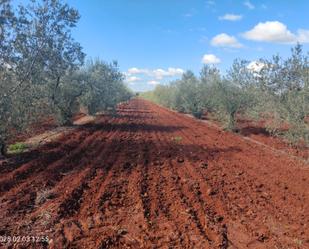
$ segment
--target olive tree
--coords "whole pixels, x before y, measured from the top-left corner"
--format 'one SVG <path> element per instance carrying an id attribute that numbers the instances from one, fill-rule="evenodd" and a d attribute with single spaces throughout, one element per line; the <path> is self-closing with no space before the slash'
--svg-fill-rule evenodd
<path id="1" fill-rule="evenodd" d="M 176 100 L 175 106 L 176 110 L 185 112 L 190 113 L 199 118 L 201 117 L 202 113 L 202 107 L 199 92 L 200 91 L 199 86 L 199 81 L 192 71 L 188 71 L 183 74 L 181 80 L 177 81 L 176 85 L 175 102 Z"/>
<path id="2" fill-rule="evenodd" d="M 308 86 L 309 72 L 309 57 L 303 53 L 301 44 L 297 44 L 291 51 L 291 56 L 286 59 L 276 56 L 271 60 L 266 61 L 268 66 L 263 72 L 266 76 L 268 84 L 272 87 L 267 88 L 267 94 L 273 97 L 261 103 L 261 107 L 265 110 L 270 101 L 273 108 L 268 110 L 268 112 L 272 109 L 272 118 L 274 119 L 275 127 L 269 127 L 268 129 L 275 133 L 280 133 L 280 126 L 285 125 L 290 126 L 286 135 L 292 142 L 296 142 L 302 139 L 309 143 L 309 134 L 308 125 L 306 122 L 306 118 L 309 114 L 309 90 Z"/>
<path id="3" fill-rule="evenodd" d="M 211 92 L 213 93 L 212 97 L 212 101 L 214 104 L 214 108 L 226 125 L 226 128 L 230 130 L 234 130 L 236 126 L 236 118 L 237 114 L 244 113 L 246 109 L 252 105 L 252 99 L 250 96 L 250 94 L 240 87 L 232 84 L 226 79 L 222 79 L 224 80 L 218 82 L 211 86 Z"/>
<path id="4" fill-rule="evenodd" d="M 6 0 L 1 0 L 0 5 L 0 34 L 1 38 L 0 43 L 0 78 L 0 115 L 1 119 L 0 130 L 0 143 L 1 155 L 4 151 L 4 144 L 11 132 L 19 129 L 23 129 L 36 118 L 61 109 L 60 105 L 62 102 L 57 101 L 63 94 L 62 90 L 69 88 L 67 87 L 62 87 L 64 83 L 61 78 L 66 74 L 75 70 L 81 65 L 84 55 L 79 44 L 75 42 L 71 36 L 71 30 L 75 25 L 79 18 L 78 12 L 67 5 L 62 3 L 58 0 L 41 0 L 31 1 L 29 5 L 23 5 L 19 6 L 17 11 L 12 11 L 10 1 Z"/>
<path id="5" fill-rule="evenodd" d="M 216 94 L 214 86 L 220 82 L 222 81 L 221 77 L 220 72 L 217 68 L 213 66 L 211 67 L 207 65 L 204 65 L 200 72 L 200 79 L 199 90 L 198 92 L 200 101 L 202 106 L 205 111 L 214 112 L 216 108 L 216 104 L 213 97 Z"/>
<path id="6" fill-rule="evenodd" d="M 254 99 L 252 94 L 253 82 L 252 83 L 253 78 L 252 73 L 247 69 L 248 62 L 241 60 L 235 60 L 232 66 L 228 71 L 225 77 L 221 77 L 219 70 L 214 67 L 204 66 L 201 71 L 200 75 L 201 81 L 199 90 L 200 98 L 203 104 L 202 105 L 204 109 L 207 109 L 215 113 L 219 119 L 225 123 L 227 129 L 234 130 L 236 126 L 236 118 L 237 114 L 245 112 L 249 107 L 253 105 Z"/>
<path id="7" fill-rule="evenodd" d="M 45 96 L 48 100 L 51 108 L 57 113 L 64 114 L 59 116 L 61 123 L 66 115 L 65 111 L 67 108 L 63 106 L 64 101 L 59 101 L 64 95 L 68 98 L 70 96 L 74 99 L 75 94 L 69 95 L 66 94 L 68 88 L 72 89 L 71 82 L 63 79 L 66 75 L 71 74 L 81 66 L 84 58 L 84 54 L 79 43 L 75 42 L 71 35 L 71 30 L 76 24 L 80 17 L 76 10 L 58 0 L 44 0 L 40 1 L 35 1 L 30 5 L 26 7 L 20 7 L 19 14 L 21 20 L 16 27 L 17 31 L 15 45 L 18 57 L 17 72 L 23 77 L 28 74 L 24 70 L 32 67 L 32 73 L 34 77 L 29 78 L 30 83 L 39 86 L 43 91 Z"/>
<path id="8" fill-rule="evenodd" d="M 87 76 L 83 70 L 75 70 L 71 72 L 67 72 L 64 76 L 61 77 L 53 98 L 53 102 L 56 106 L 54 113 L 55 113 L 59 123 L 62 125 L 71 125 L 72 121 L 73 115 L 78 112 L 80 108 L 80 104 L 82 96 L 86 93 L 87 89 Z"/>
<path id="9" fill-rule="evenodd" d="M 100 60 L 92 61 L 91 59 L 85 69 L 87 86 L 86 90 L 81 99 L 81 103 L 88 108 L 88 112 L 91 114 L 101 111 L 106 111 L 109 107 L 114 111 L 116 107 L 117 103 L 126 100 L 131 97 L 131 93 L 123 83 L 124 76 L 119 70 L 117 62 L 110 63 L 106 63 Z"/>
<path id="10" fill-rule="evenodd" d="M 7 123 L 9 123 L 10 110 L 9 106 L 12 101 L 11 97 L 8 93 L 10 88 L 10 85 L 13 84 L 13 78 L 11 62 L 13 58 L 10 44 L 12 44 L 13 39 L 12 28 L 16 22 L 14 13 L 13 13 L 10 0 L 0 0 L 0 157 L 4 155 L 6 151 L 5 142 L 7 137 L 8 127 Z"/>

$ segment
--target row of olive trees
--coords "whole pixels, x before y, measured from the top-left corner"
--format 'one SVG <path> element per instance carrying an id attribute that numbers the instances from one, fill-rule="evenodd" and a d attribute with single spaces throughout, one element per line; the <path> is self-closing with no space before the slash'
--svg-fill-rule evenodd
<path id="1" fill-rule="evenodd" d="M 216 113 L 220 119 L 224 122 L 227 128 L 231 129 L 235 128 L 236 115 L 241 112 L 243 112 L 254 104 L 254 100 L 248 90 L 231 83 L 227 78 L 221 76 L 218 69 L 207 66 L 204 66 L 200 74 L 200 78 L 198 78 L 190 71 L 185 72 L 181 79 L 170 83 L 169 85 L 158 85 L 153 91 L 144 93 L 143 92 L 142 97 L 151 100 L 160 104 L 181 112 L 193 114 L 195 117 L 200 118 L 205 111 Z"/>
<path id="2" fill-rule="evenodd" d="M 78 111 L 81 105 L 87 109 L 88 113 L 92 115 L 100 111 L 115 110 L 118 103 L 125 101 L 131 98 L 133 94 L 132 93 L 123 82 L 124 76 L 119 70 L 117 62 L 109 63 L 99 60 L 94 61 L 90 60 L 86 65 L 77 70 L 70 72 L 62 77 L 52 98 L 54 107 L 53 112 L 57 115 L 59 123 L 63 125 L 71 125 L 73 115 Z"/>
<path id="3" fill-rule="evenodd" d="M 117 64 L 109 64 L 97 61 L 83 67 L 85 55 L 82 51 L 81 45 L 72 38 L 71 31 L 76 25 L 80 17 L 78 12 L 73 8 L 59 0 L 38 0 L 30 1 L 28 5 L 21 5 L 14 9 L 11 0 L 0 0 L 0 156 L 4 154 L 6 141 L 14 132 L 25 129 L 39 118 L 51 114 L 56 116 L 60 124 L 69 124 L 74 113 L 80 104 L 87 106 L 91 112 L 102 110 L 107 107 L 114 108 L 117 102 L 122 101 L 130 97 L 130 93 L 123 83 L 123 77 L 119 72 Z"/>
<path id="4" fill-rule="evenodd" d="M 308 60 L 309 56 L 303 53 L 301 45 L 297 45 L 292 49 L 292 53 L 290 57 L 286 59 L 275 56 L 269 60 L 262 59 L 256 62 L 256 67 L 252 67 L 250 62 L 242 60 L 235 60 L 232 66 L 224 76 L 220 74 L 219 70 L 214 67 L 204 66 L 200 73 L 199 78 L 189 71 L 184 74 L 181 79 L 173 82 L 167 85 L 159 85 L 153 91 L 145 93 L 142 96 L 163 105 L 181 112 L 185 112 L 190 113 L 199 118 L 203 112 L 208 111 L 214 113 L 224 124 L 229 129 L 233 130 L 236 128 L 237 118 L 240 115 L 245 115 L 251 118 L 268 120 L 266 129 L 271 133 L 286 135 L 292 142 L 305 141 L 308 145 L 309 139 L 308 120 L 305 119 L 309 117 L 309 69 Z M 283 133 L 282 128 L 284 126 L 289 128 Z"/>
<path id="5" fill-rule="evenodd" d="M 302 49 L 302 46 L 298 44 L 292 50 L 291 56 L 286 59 L 283 59 L 277 55 L 270 60 L 261 60 L 264 66 L 256 77 L 256 84 L 258 87 L 259 95 L 258 93 L 259 100 L 253 111 L 256 113 L 268 114 L 268 119 L 273 121 L 266 126 L 270 132 L 277 134 L 282 134 L 282 127 L 288 127 L 288 131 L 283 134 L 291 141 L 295 143 L 301 140 L 309 144 L 309 131 L 308 127 L 309 107 L 309 53 L 305 54 Z"/>

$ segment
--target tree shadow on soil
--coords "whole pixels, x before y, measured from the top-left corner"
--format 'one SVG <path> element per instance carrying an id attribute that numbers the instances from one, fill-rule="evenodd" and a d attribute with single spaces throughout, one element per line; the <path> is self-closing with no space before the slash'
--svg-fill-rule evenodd
<path id="1" fill-rule="evenodd" d="M 252 126 L 247 126 L 245 127 L 239 128 L 239 133 L 244 136 L 257 135 L 261 135 L 266 136 L 268 137 L 272 135 L 265 129 L 267 128 Z"/>
<path id="2" fill-rule="evenodd" d="M 122 113 L 133 114 L 131 113 L 136 114 L 149 114 L 154 112 L 146 109 L 142 110 L 144 109 L 139 110 L 133 109 L 119 109 L 119 112 Z"/>
<path id="3" fill-rule="evenodd" d="M 65 134 L 59 139 L 41 146 L 31 151 L 12 156 L 5 162 L 0 162 L 0 173 L 7 173 L 15 170 L 27 163 L 31 163 L 35 161 L 34 165 L 49 164 L 55 161 L 72 157 L 72 152 L 79 148 L 82 154 L 78 158 L 86 157 L 82 160 L 87 162 L 87 158 L 95 154 L 99 147 L 108 147 L 110 152 L 117 153 L 120 151 L 128 152 L 128 159 L 136 161 L 131 155 L 136 155 L 137 158 L 143 158 L 148 157 L 152 160 L 164 160 L 181 158 L 186 161 L 194 162 L 200 160 L 213 160 L 223 154 L 226 155 L 240 152 L 239 147 L 230 147 L 224 148 L 208 147 L 204 145 L 192 144 L 185 144 L 180 140 L 175 139 L 172 133 L 188 128 L 181 126 L 167 126 L 161 125 L 130 122 L 118 123 L 108 123 L 104 122 L 100 123 L 90 123 L 78 126 L 78 128 L 71 133 Z M 116 132 L 119 131 L 119 135 L 111 139 L 107 139 L 109 132 Z M 82 143 L 90 136 L 93 136 L 87 145 Z M 135 115 L 125 114 L 121 114 L 133 119 Z M 128 133 L 135 133 L 139 136 L 128 136 Z M 164 139 L 156 136 L 161 133 L 164 134 Z M 93 156 L 89 161 L 96 160 Z M 167 139 L 170 133 L 170 140 Z M 74 157 L 71 161 L 76 161 Z"/>
<path id="4" fill-rule="evenodd" d="M 179 126 L 166 126 L 151 124 L 143 124 L 131 122 L 128 122 L 124 123 L 97 123 L 99 124 L 91 123 L 80 126 L 79 130 L 84 130 L 99 131 L 97 130 L 106 131 L 119 131 L 124 132 L 122 131 L 129 132 L 157 132 L 170 133 L 181 130 L 186 128 L 187 127 Z"/>
<path id="5" fill-rule="evenodd" d="M 117 126 L 113 125 L 113 129 L 118 129 L 122 131 L 144 131 L 140 136 L 129 136 L 122 134 L 111 139 L 105 139 L 106 133 L 102 132 L 93 137 L 90 144 L 84 145 L 77 141 L 73 141 L 71 137 L 78 137 L 82 133 L 82 129 L 75 132 L 74 136 L 69 134 L 63 136 L 61 140 L 56 141 L 46 144 L 41 147 L 29 152 L 26 152 L 10 158 L 9 162 L 5 164 L 0 164 L 0 172 L 5 173 L 12 172 L 27 163 L 33 164 L 33 171 L 38 164 L 43 171 L 49 165 L 56 161 L 61 160 L 64 165 L 73 163 L 73 167 L 69 167 L 69 171 L 79 169 L 81 164 L 87 162 L 88 165 L 98 165 L 94 167 L 104 167 L 105 163 L 102 159 L 98 160 L 96 155 L 101 153 L 102 147 L 108 148 L 106 155 L 100 156 L 107 159 L 111 153 L 116 155 L 120 154 L 129 165 L 145 164 L 146 161 L 148 165 L 158 165 L 170 160 L 181 163 L 186 162 L 195 163 L 215 160 L 221 156 L 231 156 L 232 154 L 241 152 L 240 148 L 234 146 L 223 148 L 211 147 L 201 144 L 185 144 L 174 140 L 172 135 L 169 141 L 166 136 L 162 139 L 158 138 L 154 135 L 145 133 L 145 131 L 171 132 L 181 129 L 181 127 L 171 127 L 152 125 L 141 126 L 143 125 L 122 124 Z M 98 125 L 92 126 L 87 125 L 85 129 L 96 129 L 92 132 L 112 128 Z M 77 149 L 81 152 L 75 159 L 73 151 Z M 123 165 L 116 165 L 121 167 Z"/>

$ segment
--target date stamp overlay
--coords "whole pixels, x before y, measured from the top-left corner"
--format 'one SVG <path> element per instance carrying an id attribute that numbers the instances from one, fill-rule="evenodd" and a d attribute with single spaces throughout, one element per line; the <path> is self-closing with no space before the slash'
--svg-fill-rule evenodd
<path id="1" fill-rule="evenodd" d="M 7 245 L 12 244 L 16 244 L 21 243 L 25 244 L 26 243 L 40 243 L 47 244 L 49 243 L 49 239 L 48 236 L 40 235 L 41 236 L 27 235 L 23 236 L 19 235 L 8 235 L 10 236 L 4 235 L 0 235 L 0 245 L 7 244 Z"/>

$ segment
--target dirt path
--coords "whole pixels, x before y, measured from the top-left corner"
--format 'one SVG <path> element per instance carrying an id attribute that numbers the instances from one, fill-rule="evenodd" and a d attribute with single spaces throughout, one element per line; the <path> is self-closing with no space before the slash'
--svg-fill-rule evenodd
<path id="1" fill-rule="evenodd" d="M 0 164 L 0 239 L 6 236 L 49 236 L 49 243 L 39 242 L 14 243 L 21 248 L 202 248 L 309 248 L 309 166 L 288 156 L 277 154 L 231 133 L 220 131 L 206 124 L 139 99 L 135 99 L 120 106 L 117 117 L 100 116 L 93 123 L 80 126 L 76 131 L 62 136 L 59 140 L 45 145 L 38 150 L 27 153 L 17 160 Z M 0 248 L 14 245 L 0 243 Z"/>

